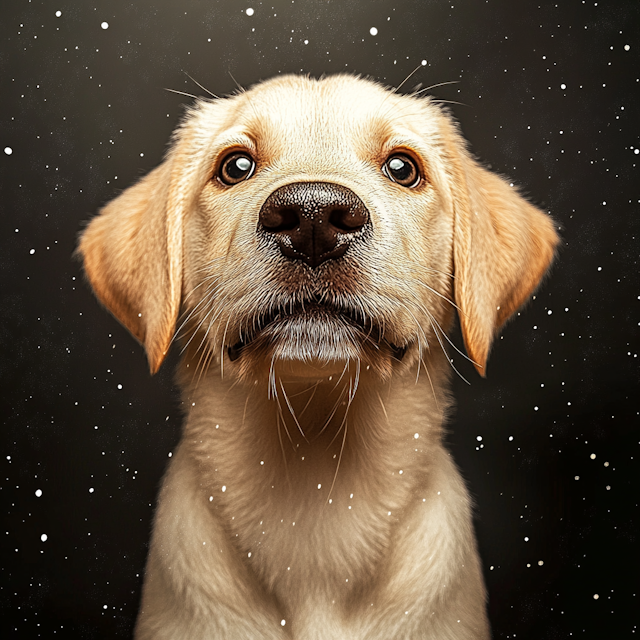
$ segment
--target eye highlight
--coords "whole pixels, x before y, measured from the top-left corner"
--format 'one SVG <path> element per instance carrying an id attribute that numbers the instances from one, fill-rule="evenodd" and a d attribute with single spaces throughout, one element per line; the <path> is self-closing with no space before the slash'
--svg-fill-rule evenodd
<path id="1" fill-rule="evenodd" d="M 223 161 L 218 172 L 218 177 L 221 182 L 227 185 L 231 186 L 250 178 L 254 173 L 256 164 L 252 157 L 247 152 L 241 151 L 230 153 Z"/>
<path id="2" fill-rule="evenodd" d="M 409 155 L 397 153 L 390 156 L 385 163 L 382 168 L 383 173 L 392 181 L 402 186 L 410 188 L 416 187 L 420 180 L 420 174 L 417 166 L 414 160 Z"/>

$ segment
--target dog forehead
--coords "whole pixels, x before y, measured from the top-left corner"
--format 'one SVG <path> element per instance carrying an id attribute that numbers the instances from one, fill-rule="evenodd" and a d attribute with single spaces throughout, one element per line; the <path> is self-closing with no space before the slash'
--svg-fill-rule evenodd
<path id="1" fill-rule="evenodd" d="M 262 147 L 271 149 L 277 156 L 290 155 L 294 150 L 319 148 L 323 150 L 377 147 L 399 129 L 412 129 L 412 122 L 421 111 L 420 101 L 394 93 L 373 82 L 351 76 L 341 75 L 316 80 L 300 76 L 284 76 L 260 84 L 240 96 L 234 110 L 234 127 L 239 126 Z"/>

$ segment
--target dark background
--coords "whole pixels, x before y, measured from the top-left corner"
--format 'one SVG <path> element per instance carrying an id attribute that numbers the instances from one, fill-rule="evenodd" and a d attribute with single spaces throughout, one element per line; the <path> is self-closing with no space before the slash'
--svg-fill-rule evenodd
<path id="1" fill-rule="evenodd" d="M 167 140 L 190 98 L 164 91 L 164 87 L 202 95 L 185 71 L 216 94 L 224 94 L 283 72 L 358 72 L 396 87 L 423 59 L 428 61 L 402 88 L 457 81 L 431 90 L 437 98 L 465 103 L 450 105 L 475 153 L 495 170 L 510 176 L 536 204 L 551 212 L 563 230 L 560 257 L 536 298 L 497 340 L 485 380 L 458 356 L 455 361 L 469 382 L 454 381 L 458 403 L 448 440 L 477 504 L 476 526 L 490 597 L 489 607 L 495 638 L 615 640 L 639 636 L 638 487 L 638 333 L 640 297 L 638 270 L 640 179 L 640 2 L 489 0 L 196 1 L 98 0 L 91 2 L 7 0 L 0 7 L 0 409 L 3 420 L 1 454 L 0 636 L 5 637 L 127 638 L 133 630 L 158 483 L 179 435 L 180 407 L 172 376 L 176 355 L 151 379 L 142 349 L 95 301 L 72 254 L 79 230 L 99 207 L 160 162 Z"/>

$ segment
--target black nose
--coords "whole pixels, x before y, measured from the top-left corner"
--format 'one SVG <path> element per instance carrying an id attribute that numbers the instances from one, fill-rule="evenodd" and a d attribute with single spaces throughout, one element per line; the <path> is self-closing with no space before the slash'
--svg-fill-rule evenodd
<path id="1" fill-rule="evenodd" d="M 350 245 L 362 236 L 364 230 L 370 219 L 368 211 L 358 196 L 348 188 L 337 184 L 320 182 L 300 182 L 283 186 L 275 191 L 267 198 L 260 211 L 258 229 L 275 240 L 284 256 L 303 261 L 313 269 L 327 260 L 339 258 L 344 255 Z"/>

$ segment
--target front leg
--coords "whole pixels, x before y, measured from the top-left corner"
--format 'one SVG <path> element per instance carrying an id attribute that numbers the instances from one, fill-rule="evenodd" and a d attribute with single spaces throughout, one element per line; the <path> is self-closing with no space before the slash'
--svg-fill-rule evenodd
<path id="1" fill-rule="evenodd" d="M 179 447 L 165 476 L 159 500 L 145 576 L 141 606 L 135 630 L 135 640 L 280 640 L 290 637 L 281 623 L 283 618 L 276 603 L 268 597 L 240 560 L 237 551 L 230 542 L 221 525 L 211 514 L 198 484 L 194 460 Z"/>
<path id="2" fill-rule="evenodd" d="M 359 638 L 370 640 L 489 640 L 491 636 L 486 611 L 486 593 L 473 528 L 469 496 L 463 481 L 448 452 L 441 448 L 434 458 L 434 464 L 423 491 L 416 493 L 413 505 L 398 523 L 391 549 L 377 583 L 368 600 L 362 599 L 359 612 L 355 619 Z"/>

